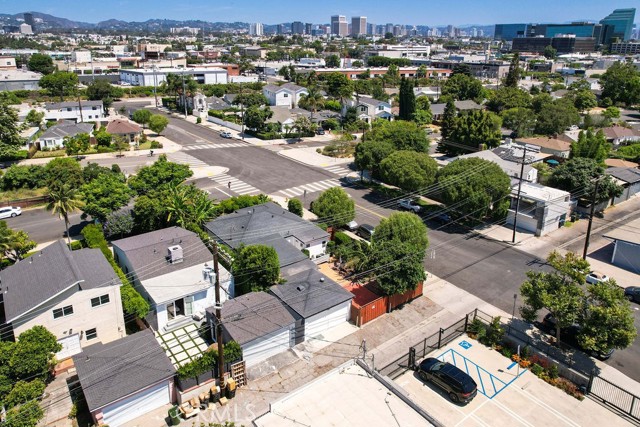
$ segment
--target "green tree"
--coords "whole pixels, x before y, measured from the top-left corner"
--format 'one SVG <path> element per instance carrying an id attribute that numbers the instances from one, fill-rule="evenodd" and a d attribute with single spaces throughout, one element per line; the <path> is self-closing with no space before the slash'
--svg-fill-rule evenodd
<path id="1" fill-rule="evenodd" d="M 442 190 L 442 198 L 446 205 L 453 207 L 462 214 L 481 219 L 490 215 L 496 218 L 502 218 L 506 216 L 509 205 L 509 196 L 511 189 L 509 176 L 495 163 L 482 159 L 473 157 L 453 161 L 438 171 L 437 181 Z"/>
<path id="2" fill-rule="evenodd" d="M 46 186 L 46 176 L 44 167 L 39 165 L 19 165 L 15 164 L 4 170 L 4 175 L 1 176 L 0 181 L 0 187 L 4 190 L 10 190 L 24 188 L 31 189 L 40 188 Z"/>
<path id="3" fill-rule="evenodd" d="M 450 139 L 456 125 L 457 110 L 453 100 L 449 99 L 446 104 L 443 114 L 441 122 L 441 133 L 443 141 L 447 141 Z"/>
<path id="4" fill-rule="evenodd" d="M 335 98 L 346 98 L 346 95 L 353 92 L 353 84 L 343 73 L 334 72 L 324 75 L 324 79 L 326 86 L 326 90 L 329 95 Z"/>
<path id="5" fill-rule="evenodd" d="M 427 152 L 429 148 L 429 140 L 424 131 L 414 122 L 399 120 L 389 122 L 385 120 L 378 120 L 373 123 L 372 130 L 366 135 L 367 141 L 387 141 L 392 143 L 397 150 L 411 150 L 421 152 Z"/>
<path id="6" fill-rule="evenodd" d="M 155 163 L 150 166 L 146 166 L 139 170 L 137 174 L 129 178 L 129 185 L 138 195 L 146 194 L 154 190 L 160 189 L 173 181 L 182 182 L 193 175 L 188 165 L 184 164 L 180 164 L 168 161 L 166 155 L 161 155 Z"/>
<path id="7" fill-rule="evenodd" d="M 536 95 L 531 98 L 531 107 L 536 114 L 538 114 L 549 105 L 553 103 L 553 99 L 549 93 L 543 92 L 537 95 Z"/>
<path id="8" fill-rule="evenodd" d="M 298 116 L 293 123 L 292 128 L 295 129 L 299 137 L 305 134 L 307 134 L 315 131 L 316 126 L 308 117 L 304 116 Z"/>
<path id="9" fill-rule="evenodd" d="M 109 147 L 111 144 L 113 139 L 113 135 L 107 132 L 105 128 L 104 127 L 94 134 L 95 138 L 98 146 L 105 147 Z"/>
<path id="10" fill-rule="evenodd" d="M 289 212 L 293 213 L 298 216 L 302 218 L 304 211 L 302 203 L 299 199 L 295 198 L 292 198 L 288 200 L 288 204 L 287 209 L 288 207 Z"/>
<path id="11" fill-rule="evenodd" d="M 42 77 L 39 82 L 39 86 L 43 89 L 47 90 L 51 96 L 56 96 L 60 97 L 60 102 L 64 101 L 64 96 L 69 96 L 75 93 L 79 81 L 77 73 L 71 72 L 57 71 L 53 73 Z"/>
<path id="12" fill-rule="evenodd" d="M 107 237 L 112 238 L 122 238 L 131 234 L 134 228 L 134 222 L 131 210 L 126 209 L 113 212 L 107 215 L 104 225 L 104 231 Z"/>
<path id="13" fill-rule="evenodd" d="M 591 199 L 592 195 L 595 190 L 595 183 L 596 179 L 600 180 L 596 200 L 599 203 L 618 196 L 622 193 L 622 187 L 617 185 L 610 175 L 604 174 L 604 167 L 595 160 L 590 158 L 581 157 L 577 157 L 569 160 L 554 169 L 548 184 L 553 187 L 569 192 L 576 197 L 580 197 Z"/>
<path id="14" fill-rule="evenodd" d="M 7 417 L 3 427 L 35 427 L 44 415 L 44 413 L 38 402 L 32 400 L 27 403 L 11 409 L 7 412 Z"/>
<path id="15" fill-rule="evenodd" d="M 515 53 L 511 61 L 509 69 L 504 81 L 504 85 L 507 87 L 517 88 L 520 80 L 522 71 L 520 67 L 519 53 Z"/>
<path id="16" fill-rule="evenodd" d="M 66 136 L 63 140 L 63 144 L 65 148 L 66 154 L 70 156 L 77 155 L 81 152 L 87 151 L 90 145 L 90 138 L 89 134 L 85 133 L 81 133 L 74 136 Z"/>
<path id="17" fill-rule="evenodd" d="M 472 100 L 480 102 L 485 98 L 485 90 L 479 80 L 466 74 L 456 74 L 446 80 L 442 88 L 442 95 L 448 95 L 452 97 L 456 100 Z"/>
<path id="18" fill-rule="evenodd" d="M 56 69 L 53 63 L 51 56 L 45 54 L 35 53 L 28 59 L 27 66 L 29 70 L 47 75 L 53 73 Z"/>
<path id="19" fill-rule="evenodd" d="M 262 106 L 269 105 L 269 100 L 260 92 L 256 92 L 253 91 L 249 92 L 241 92 L 234 98 L 233 103 L 235 105 L 241 105 L 245 108 L 252 107 L 258 107 Z"/>
<path id="20" fill-rule="evenodd" d="M 557 50 L 550 45 L 545 47 L 543 54 L 547 59 L 555 59 L 557 56 Z"/>
<path id="21" fill-rule="evenodd" d="M 359 171 L 368 170 L 374 178 L 380 178 L 379 168 L 382 161 L 388 156 L 396 150 L 396 149 L 392 142 L 380 140 L 372 140 L 368 139 L 364 142 L 360 142 L 356 147 L 354 164 Z"/>
<path id="22" fill-rule="evenodd" d="M 113 102 L 116 97 L 114 88 L 107 80 L 99 79 L 94 81 L 87 86 L 86 93 L 89 100 L 102 101 L 104 107 L 104 111 L 107 113 Z"/>
<path id="23" fill-rule="evenodd" d="M 532 135 L 535 127 L 535 115 L 532 110 L 525 108 L 511 108 L 513 109 L 506 110 L 501 113 L 503 124 L 506 128 L 511 129 L 517 137 L 527 137 Z"/>
<path id="24" fill-rule="evenodd" d="M 595 134 L 590 130 L 585 131 L 581 131 L 579 135 L 579 139 L 571 144 L 571 150 L 570 157 L 572 158 L 581 157 L 593 159 L 602 164 L 609 154 L 610 146 L 606 140 L 603 132 L 599 131 Z"/>
<path id="25" fill-rule="evenodd" d="M 12 156 L 23 144 L 23 140 L 20 134 L 18 115 L 17 110 L 12 107 L 4 100 L 0 100 L 0 158 Z"/>
<path id="26" fill-rule="evenodd" d="M 420 217 L 413 213 L 409 212 L 394 212 L 389 217 L 381 220 L 372 237 L 372 244 L 376 244 L 388 241 L 404 242 L 413 247 L 416 251 L 423 252 L 427 249 L 429 243 L 427 233 L 427 228 Z"/>
<path id="27" fill-rule="evenodd" d="M 590 90 L 578 90 L 570 93 L 569 98 L 573 100 L 574 105 L 578 111 L 582 111 L 589 110 L 597 106 L 597 99 L 594 93 Z"/>
<path id="28" fill-rule="evenodd" d="M 413 82 L 403 77 L 400 82 L 399 97 L 399 119 L 407 121 L 413 120 L 416 110 L 416 98 L 413 89 L 414 87 Z"/>
<path id="29" fill-rule="evenodd" d="M 46 184 L 49 189 L 55 189 L 63 185 L 67 185 L 73 188 L 78 188 L 84 183 L 84 179 L 82 169 L 79 163 L 75 159 L 69 158 L 55 158 L 48 163 L 44 168 L 44 172 L 46 177 Z"/>
<path id="30" fill-rule="evenodd" d="M 622 290 L 613 280 L 585 287 L 585 278 L 590 269 L 589 263 L 574 253 L 567 253 L 564 257 L 554 250 L 547 259 L 548 263 L 554 270 L 550 272 L 527 271 L 527 279 L 521 286 L 520 291 L 525 304 L 519 309 L 525 320 L 533 322 L 542 308 L 548 310 L 556 321 L 556 341 L 560 343 L 560 330 L 577 324 L 580 328 L 577 341 L 586 349 L 605 353 L 613 348 L 626 348 L 632 343 L 636 335 L 632 312 Z"/>
<path id="31" fill-rule="evenodd" d="M 9 408 L 35 400 L 42 396 L 46 386 L 44 382 L 40 379 L 36 379 L 32 381 L 27 381 L 21 380 L 16 383 L 11 391 L 4 400 L 4 404 Z"/>
<path id="32" fill-rule="evenodd" d="M 259 132 L 264 130 L 268 119 L 270 119 L 273 115 L 273 111 L 268 108 L 261 108 L 257 106 L 250 106 L 244 113 L 244 123 L 249 129 L 253 129 Z"/>
<path id="33" fill-rule="evenodd" d="M 22 230 L 14 230 L 8 227 L 6 221 L 0 221 L 0 258 L 5 258 L 13 262 L 17 262 L 21 260 L 32 250 L 36 247 L 36 243 L 34 241 L 30 240 L 28 234 Z"/>
<path id="34" fill-rule="evenodd" d="M 535 132 L 539 134 L 550 135 L 559 134 L 569 127 L 580 123 L 580 116 L 578 111 L 570 100 L 564 99 L 559 99 L 548 104 L 537 114 Z"/>
<path id="35" fill-rule="evenodd" d="M 458 63 L 453 66 L 451 77 L 453 77 L 457 75 L 464 75 L 468 77 L 472 77 L 471 69 L 469 65 L 467 64 L 462 63 Z"/>
<path id="36" fill-rule="evenodd" d="M 152 114 L 150 110 L 142 108 L 144 109 L 135 110 L 132 117 L 135 122 L 141 125 L 142 125 L 144 129 L 148 123 L 149 124 Z"/>
<path id="37" fill-rule="evenodd" d="M 168 218 L 167 207 L 165 203 L 167 195 L 162 191 L 151 191 L 136 197 L 133 212 L 134 229 L 137 234 L 148 232 L 167 227 L 168 225 L 167 216 Z"/>
<path id="38" fill-rule="evenodd" d="M 605 111 L 602 113 L 604 117 L 610 120 L 615 118 L 619 118 L 620 116 L 620 109 L 614 106 L 608 106 Z"/>
<path id="39" fill-rule="evenodd" d="M 45 114 L 44 112 L 39 112 L 35 110 L 31 109 L 25 118 L 25 122 L 32 126 L 36 127 L 40 127 L 42 124 L 43 119 Z"/>
<path id="40" fill-rule="evenodd" d="M 236 296 L 242 295 L 251 292 L 267 291 L 269 287 L 276 284 L 280 278 L 280 267 L 277 253 L 273 247 L 262 245 L 249 245 L 240 247 L 236 250 L 232 265 L 232 271 L 234 276 Z"/>
<path id="41" fill-rule="evenodd" d="M 410 289 L 414 289 L 420 281 L 424 281 L 426 277 L 423 264 L 422 265 L 425 253 L 415 249 L 415 247 L 405 242 L 395 240 L 391 241 L 384 241 L 376 244 L 372 244 L 369 250 L 369 254 L 368 263 L 366 269 L 370 278 L 376 281 L 382 290 L 387 295 L 392 295 L 398 293 L 403 293 Z"/>
<path id="42" fill-rule="evenodd" d="M 640 71 L 638 71 L 633 63 L 629 62 L 615 62 L 600 78 L 600 84 L 602 88 L 601 98 L 605 99 L 608 98 L 615 104 L 621 103 L 627 106 L 640 103 Z"/>
<path id="43" fill-rule="evenodd" d="M 328 55 L 325 59 L 325 66 L 328 68 L 339 68 L 340 66 L 340 58 L 336 55 Z"/>
<path id="44" fill-rule="evenodd" d="M 159 135 L 165 130 L 169 123 L 168 119 L 162 115 L 158 114 L 154 114 L 149 118 L 149 122 L 148 124 L 150 129 Z"/>
<path id="45" fill-rule="evenodd" d="M 54 357 L 55 353 L 61 350 L 62 346 L 57 342 L 57 338 L 43 326 L 38 325 L 21 333 L 13 348 L 9 362 L 9 367 L 13 378 L 17 380 L 22 380 L 36 378 L 45 379 L 54 363 Z"/>
<path id="46" fill-rule="evenodd" d="M 74 212 L 80 209 L 84 206 L 84 202 L 80 198 L 81 196 L 79 192 L 68 184 L 64 184 L 53 188 L 49 188 L 48 193 L 49 202 L 46 206 L 46 210 L 51 211 L 65 221 L 65 227 L 69 244 L 71 243 L 69 229 L 69 215 Z"/>
<path id="47" fill-rule="evenodd" d="M 449 144 L 445 144 L 441 149 L 449 155 L 467 154 L 471 151 L 488 147 L 496 147 L 500 144 L 501 138 L 501 119 L 493 113 L 482 110 L 472 110 L 460 114 L 456 117 L 454 126 L 448 135 L 448 140 L 453 142 L 457 145 Z M 461 147 L 461 145 L 468 148 Z"/>
<path id="48" fill-rule="evenodd" d="M 337 227 L 343 226 L 351 221 L 355 218 L 355 203 L 343 189 L 339 187 L 333 187 L 323 192 L 313 203 L 312 208 L 312 212 L 318 216 L 320 221 L 328 226 Z"/>
<path id="49" fill-rule="evenodd" d="M 215 217 L 217 213 L 216 207 L 206 192 L 197 188 L 194 184 L 188 185 L 172 182 L 168 187 L 168 196 L 165 204 L 168 215 L 166 220 L 171 224 L 175 224 L 195 232 L 200 232 L 203 225 Z"/>
<path id="50" fill-rule="evenodd" d="M 530 108 L 532 100 L 530 94 L 522 89 L 503 86 L 498 89 L 498 90 L 491 92 L 487 104 L 488 109 L 496 113 L 501 113 L 502 111 L 514 108 Z"/>
<path id="51" fill-rule="evenodd" d="M 133 191 L 127 186 L 125 177 L 121 174 L 105 173 L 100 175 L 89 183 L 83 185 L 80 190 L 84 203 L 81 211 L 104 224 L 108 215 L 124 206 L 126 206 L 133 195 Z"/>
<path id="52" fill-rule="evenodd" d="M 385 183 L 396 186 L 405 191 L 411 192 L 426 188 L 435 182 L 435 178 L 437 170 L 437 162 L 427 153 L 421 153 L 413 151 L 402 150 L 393 152 L 380 163 L 380 175 Z"/>
<path id="53" fill-rule="evenodd" d="M 324 98 L 321 94 L 316 87 L 310 87 L 307 94 L 303 94 L 299 102 L 299 107 L 307 109 L 311 112 L 311 119 L 313 119 L 313 114 L 316 113 L 318 108 L 322 108 L 324 105 Z"/>

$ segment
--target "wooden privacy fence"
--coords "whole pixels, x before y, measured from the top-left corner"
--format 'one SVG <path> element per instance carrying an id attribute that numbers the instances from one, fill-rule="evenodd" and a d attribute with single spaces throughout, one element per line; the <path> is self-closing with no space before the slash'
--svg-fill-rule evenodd
<path id="1" fill-rule="evenodd" d="M 345 289 L 354 294 L 351 309 L 351 319 L 357 326 L 361 326 L 406 303 L 416 298 L 420 297 L 423 293 L 423 283 L 419 282 L 415 289 L 409 290 L 401 294 L 396 294 L 389 296 L 384 295 L 379 287 L 373 282 L 365 285 L 353 284 L 346 285 Z"/>

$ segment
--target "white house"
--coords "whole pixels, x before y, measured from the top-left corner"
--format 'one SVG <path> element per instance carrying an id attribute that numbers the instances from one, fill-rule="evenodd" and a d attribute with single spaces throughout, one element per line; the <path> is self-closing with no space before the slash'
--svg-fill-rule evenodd
<path id="1" fill-rule="evenodd" d="M 45 115 L 44 120 L 48 121 L 69 120 L 76 122 L 97 121 L 104 117 L 104 110 L 102 101 L 84 101 L 76 102 L 70 102 L 50 103 L 45 106 Z"/>
<path id="2" fill-rule="evenodd" d="M 393 120 L 393 115 L 391 111 L 391 104 L 387 102 L 368 97 L 360 96 L 358 100 L 348 100 L 344 106 L 343 111 L 343 116 L 346 112 L 346 107 L 355 107 L 357 111 L 358 119 L 362 120 L 369 123 L 379 118 L 387 120 Z"/>
<path id="3" fill-rule="evenodd" d="M 211 253 L 195 233 L 178 227 L 171 227 L 111 242 L 116 260 L 126 274 L 131 274 L 136 288 L 151 304 L 152 310 L 146 319 L 154 330 L 162 332 L 190 323 L 196 318 L 204 317 L 206 308 L 212 306 L 215 302 L 214 284 L 215 278 Z M 230 274 L 224 267 L 219 266 L 219 280 L 222 288 L 221 297 L 222 301 L 234 296 L 233 280 Z"/>
<path id="4" fill-rule="evenodd" d="M 45 149 L 49 150 L 60 149 L 64 147 L 64 137 L 73 137 L 79 134 L 84 133 L 91 135 L 93 130 L 93 125 L 88 123 L 77 123 L 69 121 L 63 121 L 47 129 L 35 142 L 36 146 L 41 150 Z"/>
<path id="5" fill-rule="evenodd" d="M 290 108 L 297 106 L 303 94 L 304 95 L 308 95 L 308 90 L 301 86 L 291 83 L 287 83 L 281 86 L 270 84 L 263 87 L 263 93 L 269 101 L 269 105 L 274 106 L 286 106 Z"/>
<path id="6" fill-rule="evenodd" d="M 520 201 L 518 206 L 517 227 L 535 233 L 536 236 L 542 236 L 558 228 L 563 226 L 566 219 L 570 214 L 573 206 L 570 193 L 565 191 L 533 183 L 523 181 L 520 192 Z M 518 198 L 518 185 L 513 185 L 511 193 L 511 206 L 507 214 L 506 224 L 513 224 L 515 215 L 515 209 Z"/>
<path id="7" fill-rule="evenodd" d="M 15 337 L 36 325 L 42 325 L 55 335 L 63 349 L 55 355 L 59 361 L 81 352 L 82 348 L 99 342 L 104 344 L 118 339 L 126 335 L 120 295 L 120 283 L 113 269 L 99 249 L 83 249 L 71 252 L 63 240 L 59 240 L 26 259 L 6 268 L 0 272 L 0 291 L 4 298 L 4 318 L 0 319 L 0 324 L 9 324 Z"/>

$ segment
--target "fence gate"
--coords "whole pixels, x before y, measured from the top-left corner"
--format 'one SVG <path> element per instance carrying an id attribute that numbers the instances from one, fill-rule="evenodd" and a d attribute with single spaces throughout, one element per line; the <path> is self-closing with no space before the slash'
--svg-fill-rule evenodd
<path id="1" fill-rule="evenodd" d="M 625 390 L 613 383 L 592 373 L 589 382 L 588 389 L 588 393 L 600 399 L 605 403 L 618 409 L 636 420 L 640 420 L 640 397 L 637 396 Z"/>

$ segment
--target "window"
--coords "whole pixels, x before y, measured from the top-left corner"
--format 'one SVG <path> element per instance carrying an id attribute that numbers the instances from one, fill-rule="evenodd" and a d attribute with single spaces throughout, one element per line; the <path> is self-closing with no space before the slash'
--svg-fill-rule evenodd
<path id="1" fill-rule="evenodd" d="M 382 111 L 383 109 L 384 111 L 384 106 L 382 105 L 381 104 L 378 108 L 378 110 Z"/>
<path id="2" fill-rule="evenodd" d="M 96 307 L 110 302 L 109 296 L 110 295 L 107 294 L 97 297 L 91 299 L 91 305 L 92 307 Z"/>
<path id="3" fill-rule="evenodd" d="M 73 314 L 73 306 L 64 306 L 66 307 L 55 309 L 53 311 L 53 315 L 54 319 L 58 319 L 59 318 L 68 316 Z"/>
<path id="4" fill-rule="evenodd" d="M 85 331 L 86 339 L 88 340 L 92 340 L 97 338 L 97 332 L 96 328 L 93 328 Z"/>
<path id="5" fill-rule="evenodd" d="M 94 106 L 93 105 L 92 110 L 97 110 L 97 108 L 98 107 Z"/>
<path id="6" fill-rule="evenodd" d="M 72 111 L 72 108 L 67 108 L 67 111 L 70 112 Z"/>
<path id="7" fill-rule="evenodd" d="M 287 96 L 288 98 L 288 94 L 286 92 L 283 96 L 286 98 Z"/>

